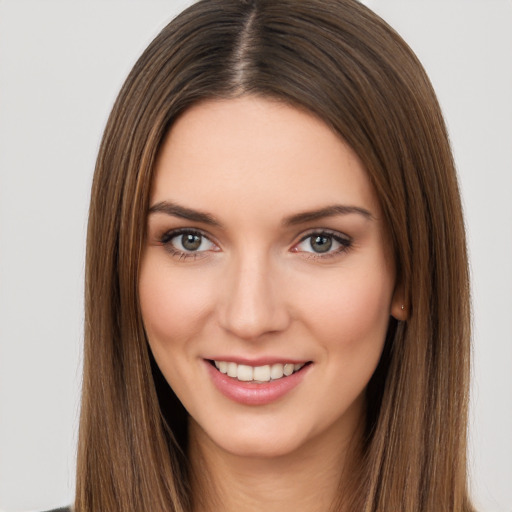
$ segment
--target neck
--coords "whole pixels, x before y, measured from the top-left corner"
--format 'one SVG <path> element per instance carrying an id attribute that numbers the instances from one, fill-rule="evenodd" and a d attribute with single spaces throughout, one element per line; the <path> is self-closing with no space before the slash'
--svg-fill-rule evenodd
<path id="1" fill-rule="evenodd" d="M 215 445 L 197 424 L 191 419 L 190 430 L 190 457 L 192 473 L 192 494 L 194 498 L 193 512 L 212 512 L 216 511 L 233 512 L 242 510 L 246 512 L 281 512 L 286 509 L 296 512 L 323 512 L 342 509 L 340 497 L 349 494 L 351 488 L 348 476 L 354 474 L 360 452 L 361 428 L 340 442 L 339 431 L 332 431 L 333 442 L 326 442 L 325 435 L 320 439 L 313 439 L 292 453 L 276 457 L 246 457 L 230 453 Z"/>

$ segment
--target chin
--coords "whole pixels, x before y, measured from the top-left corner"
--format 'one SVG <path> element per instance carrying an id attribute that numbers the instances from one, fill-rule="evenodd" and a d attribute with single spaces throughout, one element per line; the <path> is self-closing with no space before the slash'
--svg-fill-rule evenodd
<path id="1" fill-rule="evenodd" d="M 292 454 L 298 450 L 301 443 L 295 443 L 289 439 L 284 440 L 278 439 L 249 439 L 248 438 L 231 440 L 226 443 L 225 450 L 232 455 L 245 458 L 250 458 L 269 459 L 283 457 Z"/>
<path id="2" fill-rule="evenodd" d="M 222 451 L 236 457 L 267 459 L 281 457 L 292 454 L 300 449 L 308 440 L 308 433 L 300 433 L 287 426 L 278 427 L 260 424 L 251 428 L 240 425 L 236 426 L 231 423 L 229 428 L 225 428 L 225 424 L 204 429 L 192 419 L 190 427 L 196 440 L 204 446 L 210 445 L 213 449 Z"/>

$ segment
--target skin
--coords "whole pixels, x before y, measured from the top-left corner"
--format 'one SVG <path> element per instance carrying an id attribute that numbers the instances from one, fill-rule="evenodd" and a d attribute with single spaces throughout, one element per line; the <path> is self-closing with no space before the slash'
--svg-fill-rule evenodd
<path id="1" fill-rule="evenodd" d="M 349 471 L 364 419 L 364 390 L 379 361 L 390 316 L 402 319 L 402 298 L 396 283 L 390 243 L 376 195 L 359 159 L 346 143 L 316 116 L 276 101 L 247 96 L 238 99 L 206 101 L 191 108 L 180 117 L 166 137 L 156 165 L 148 218 L 148 235 L 140 273 L 140 302 L 149 344 L 161 371 L 190 414 L 190 456 L 196 484 L 218 501 L 196 502 L 196 510 L 325 511 L 336 495 L 345 469 Z M 311 362 L 299 384 L 280 399 L 266 405 L 242 405 L 222 395 L 212 382 L 205 359 L 254 358 L 270 357 Z M 186 252 L 178 228 L 203 233 L 199 250 Z M 311 218 L 297 217 L 304 212 L 323 210 L 336 204 L 350 209 Z M 311 233 L 322 234 L 333 246 L 325 253 L 317 253 L 318 245 L 311 245 Z M 182 211 L 161 206 L 171 204 L 208 214 L 209 218 L 185 219 Z"/>

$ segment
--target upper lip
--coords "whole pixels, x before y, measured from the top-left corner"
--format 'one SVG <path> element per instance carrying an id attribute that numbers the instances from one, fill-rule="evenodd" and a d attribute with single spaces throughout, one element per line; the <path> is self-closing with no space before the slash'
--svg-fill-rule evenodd
<path id="1" fill-rule="evenodd" d="M 261 366 L 277 364 L 285 364 L 289 363 L 294 364 L 305 364 L 311 361 L 310 360 L 291 357 L 269 356 L 264 356 L 256 358 L 251 358 L 240 356 L 215 356 L 206 358 L 207 360 L 214 361 L 219 361 L 232 362 L 239 364 L 256 367 Z"/>

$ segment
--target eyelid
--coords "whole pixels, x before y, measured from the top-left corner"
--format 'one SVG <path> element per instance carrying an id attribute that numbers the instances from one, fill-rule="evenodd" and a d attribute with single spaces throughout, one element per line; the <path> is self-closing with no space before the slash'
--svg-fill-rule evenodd
<path id="1" fill-rule="evenodd" d="M 220 249 L 216 241 L 214 241 L 212 236 L 197 228 L 193 228 L 179 227 L 181 228 L 176 228 L 165 231 L 159 238 L 160 244 L 174 257 L 180 260 L 192 259 L 194 260 L 208 256 L 207 252 L 218 252 Z M 181 250 L 175 247 L 171 244 L 171 240 L 184 234 L 190 234 L 199 236 L 209 241 L 214 247 L 214 249 L 209 249 L 198 251 L 191 251 Z"/>
<path id="2" fill-rule="evenodd" d="M 208 257 L 208 253 L 221 251 L 219 245 L 211 235 L 198 228 L 180 227 L 168 230 L 158 237 L 158 242 L 174 257 L 180 260 L 191 259 L 195 260 L 199 258 Z M 309 259 L 325 259 L 331 257 L 336 256 L 349 250 L 352 244 L 352 238 L 344 233 L 331 229 L 313 228 L 301 234 L 299 240 L 292 245 L 290 251 L 296 253 L 301 253 Z M 197 251 L 193 251 L 181 250 L 170 243 L 172 239 L 187 234 L 197 235 L 207 240 L 214 247 Z M 320 252 L 304 250 L 297 247 L 312 236 L 323 236 L 328 237 L 335 241 L 340 246 L 333 250 L 330 248 L 324 253 Z"/>
<path id="3" fill-rule="evenodd" d="M 178 228 L 174 228 L 167 230 L 159 237 L 161 241 L 168 241 L 177 236 L 185 234 L 191 234 L 198 235 L 207 239 L 216 245 L 218 245 L 212 240 L 212 236 L 202 230 L 197 228 L 180 227 Z"/>
<path id="4" fill-rule="evenodd" d="M 341 232 L 335 230 L 322 228 L 317 229 L 313 228 L 304 233 L 301 236 L 299 242 L 301 242 L 314 235 L 321 236 L 321 235 L 330 236 L 336 239 L 338 239 L 344 242 L 351 242 L 351 237 Z"/>
<path id="5" fill-rule="evenodd" d="M 308 258 L 323 259 L 339 255 L 339 254 L 344 253 L 350 249 L 353 241 L 351 237 L 341 232 L 329 229 L 311 229 L 302 234 L 297 242 L 292 245 L 291 252 L 304 253 Z M 299 245 L 313 236 L 324 236 L 332 238 L 337 243 L 341 246 L 336 249 L 328 251 L 324 253 L 297 249 Z"/>

